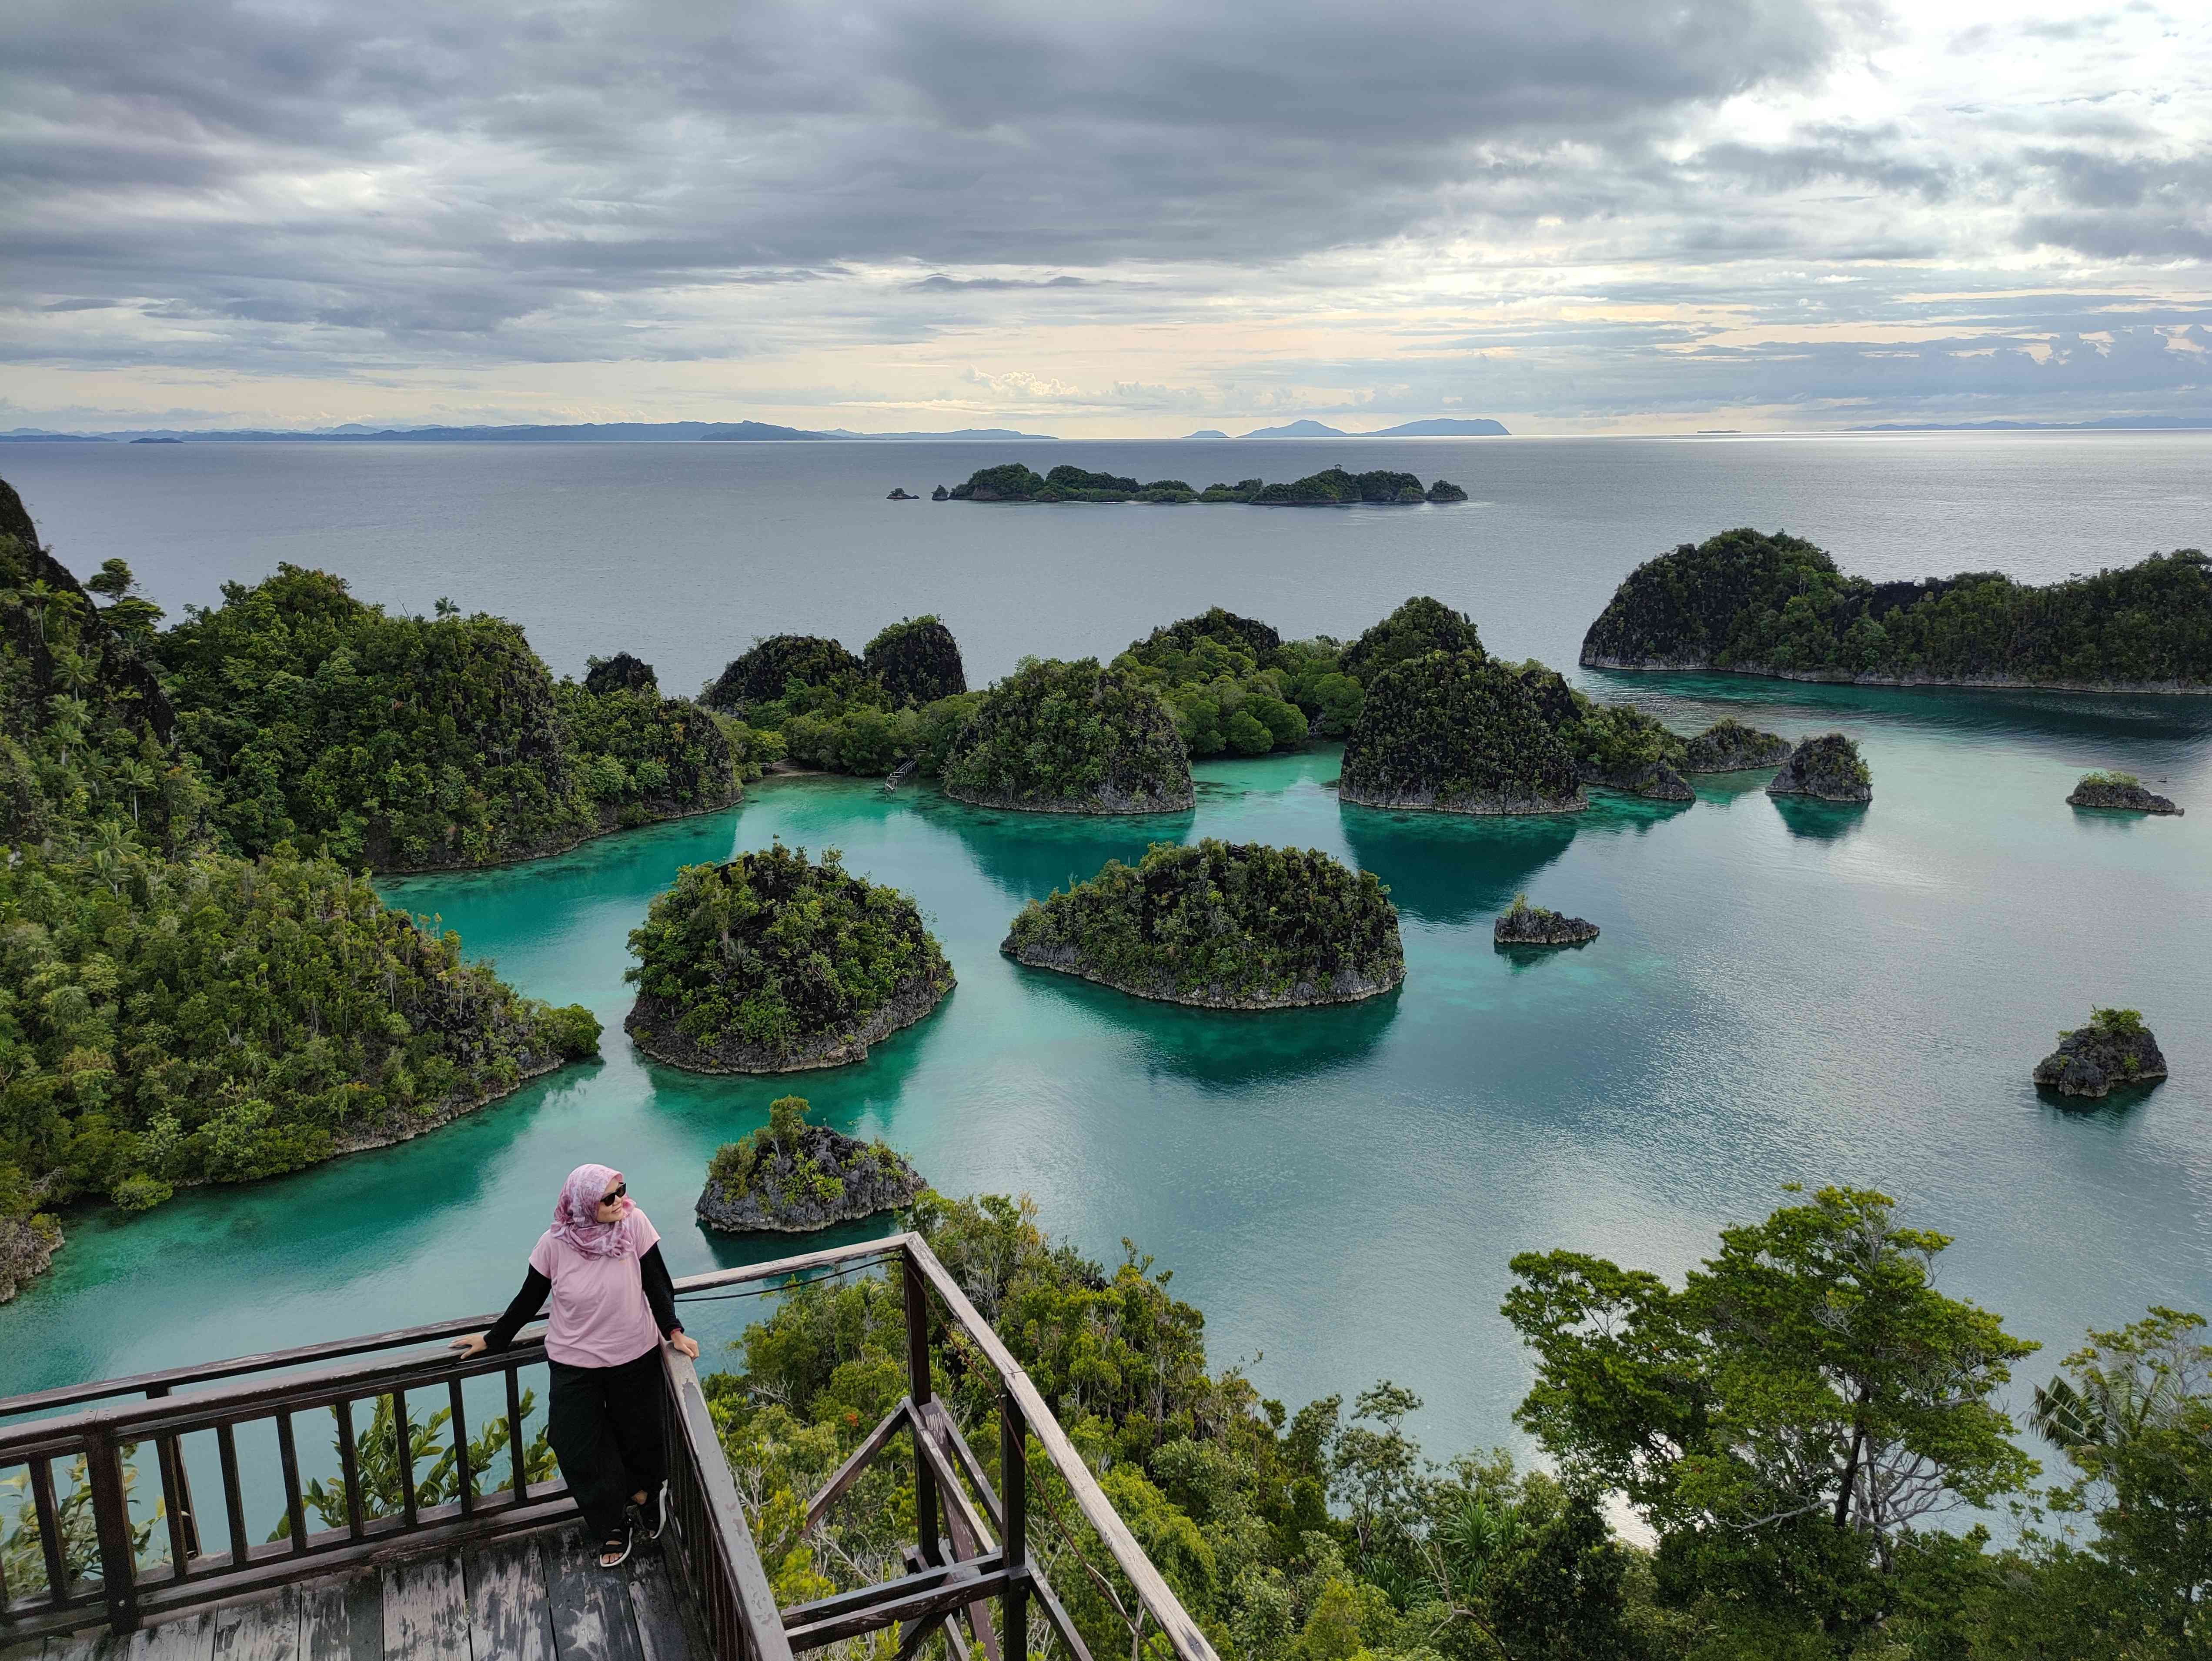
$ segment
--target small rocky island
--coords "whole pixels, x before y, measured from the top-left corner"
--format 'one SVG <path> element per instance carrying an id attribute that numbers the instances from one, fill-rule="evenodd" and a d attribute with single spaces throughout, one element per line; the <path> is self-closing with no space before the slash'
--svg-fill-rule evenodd
<path id="1" fill-rule="evenodd" d="M 2136 776 L 2122 772 L 2097 770 L 2083 774 L 2066 801 L 2071 806 L 2130 811 L 2150 814 L 2180 816 L 2185 812 L 2170 799 L 2148 791 Z"/>
<path id="2" fill-rule="evenodd" d="M 991 687 L 951 747 L 940 773 L 946 794 L 975 805 L 1030 812 L 1077 814 L 1138 814 L 1188 811 L 1195 802 L 1187 751 L 1170 712 L 1152 688 L 1086 658 L 1073 661 L 1032 660 Z"/>
<path id="3" fill-rule="evenodd" d="M 1723 773 L 1778 767 L 1790 758 L 1793 747 L 1788 739 L 1747 726 L 1729 716 L 1686 741 L 1679 770 L 1688 774 Z"/>
<path id="4" fill-rule="evenodd" d="M 1862 803 L 1871 801 L 1871 771 L 1859 755 L 1856 742 L 1839 732 L 1802 739 L 1790 754 L 1767 788 L 1768 795 L 1809 797 L 1833 802 Z"/>
<path id="5" fill-rule="evenodd" d="M 1215 483 L 1201 490 L 1178 478 L 1148 482 L 1063 464 L 1042 477 L 1024 464 L 1012 463 L 979 470 L 947 494 L 953 500 L 1006 503 L 1132 502 L 1163 504 L 1231 503 L 1270 507 L 1449 504 L 1467 501 L 1467 491 L 1441 478 L 1425 489 L 1415 475 L 1385 469 L 1353 474 L 1338 466 L 1289 483 L 1270 484 L 1256 478 L 1230 484 Z"/>
<path id="6" fill-rule="evenodd" d="M 2038 1063 L 2033 1074 L 2034 1083 L 2064 1095 L 2102 1098 L 2113 1088 L 2160 1080 L 2169 1076 L 2165 1059 L 2139 1012 L 2130 1009 L 2096 1008 L 2087 1026 L 2060 1033 L 2058 1048 Z"/>
<path id="7" fill-rule="evenodd" d="M 1376 807 L 1413 808 L 1478 815 L 1547 814 L 1580 812 L 1588 807 L 1574 757 L 1547 720 L 1528 686 L 1515 670 L 1490 659 L 1479 649 L 1428 653 L 1382 671 L 1367 690 L 1361 713 L 1346 741 L 1339 788 L 1340 800 Z"/>
<path id="8" fill-rule="evenodd" d="M 724 1232 L 806 1232 L 899 1208 L 923 1191 L 927 1184 L 907 1161 L 879 1140 L 866 1143 L 805 1121 L 809 1104 L 804 1098 L 787 1095 L 771 1103 L 769 1123 L 742 1140 L 724 1145 L 710 1161 L 706 1183 L 695 1208 L 706 1226 Z"/>
<path id="9" fill-rule="evenodd" d="M 903 487 L 895 487 L 893 490 L 888 494 L 886 499 L 890 501 L 905 502 L 918 501 L 921 498 L 905 490 Z"/>
<path id="10" fill-rule="evenodd" d="M 842 1065 L 865 1060 L 871 1045 L 921 1019 L 953 988 L 954 975 L 909 896 L 845 873 L 836 850 L 825 851 L 817 863 L 776 842 L 769 850 L 742 854 L 727 864 L 686 866 L 629 940 L 637 963 L 625 977 L 640 989 L 624 1026 L 641 1050 L 662 1062 L 708 1073 L 781 1073 Z"/>
<path id="11" fill-rule="evenodd" d="M 1516 894 L 1512 907 L 1496 920 L 1493 928 L 1494 945 L 1498 947 L 1559 947 L 1577 946 L 1599 937 L 1600 928 L 1583 918 L 1568 916 L 1543 907 L 1530 905 L 1525 894 Z"/>
<path id="12" fill-rule="evenodd" d="M 1263 1010 L 1358 1001 L 1389 990 L 1403 981 L 1405 970 L 1397 914 L 1378 879 L 1317 851 L 1206 840 L 1194 847 L 1156 843 L 1136 867 L 1110 860 L 1095 878 L 1027 905 L 1015 919 L 1000 950 L 1021 964 L 1091 980 L 1143 998 L 1221 1009 Z"/>

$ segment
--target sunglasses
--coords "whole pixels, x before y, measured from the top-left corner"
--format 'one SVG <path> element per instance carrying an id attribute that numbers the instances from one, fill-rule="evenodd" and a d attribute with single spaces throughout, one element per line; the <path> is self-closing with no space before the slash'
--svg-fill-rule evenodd
<path id="1" fill-rule="evenodd" d="M 618 1183 L 612 1190 L 604 1196 L 599 1202 L 602 1206 L 618 1202 L 627 1196 L 627 1183 Z"/>

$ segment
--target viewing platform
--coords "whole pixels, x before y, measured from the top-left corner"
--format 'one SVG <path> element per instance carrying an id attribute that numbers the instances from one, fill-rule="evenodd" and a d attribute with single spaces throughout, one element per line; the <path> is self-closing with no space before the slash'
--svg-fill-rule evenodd
<path id="1" fill-rule="evenodd" d="M 907 1334 L 907 1394 L 811 1496 L 803 1527 L 812 1534 L 870 1466 L 889 1457 L 911 1462 L 915 1534 L 897 1578 L 779 1609 L 693 1363 L 664 1347 L 662 1408 L 670 1475 L 667 1527 L 619 1570 L 602 1570 L 541 1434 L 531 1440 L 533 1378 L 545 1364 L 541 1331 L 502 1351 L 462 1358 L 447 1342 L 489 1325 L 489 1315 L 0 1400 L 0 1661 L 485 1661 L 512 1656 L 532 1661 L 783 1661 L 844 1640 L 896 1628 L 902 1661 L 939 1638 L 948 1661 L 1002 1661 L 1030 1653 L 1031 1619 L 1074 1661 L 1091 1655 L 1030 1547 L 1029 1480 L 1040 1453 L 1133 1597 L 1134 1637 L 1177 1661 L 1218 1661 L 1213 1651 L 1106 1500 L 1027 1375 L 920 1236 L 903 1234 L 678 1281 L 678 1301 L 775 1296 L 817 1277 L 880 1269 L 901 1286 Z M 953 1332 L 966 1365 L 996 1375 L 999 1470 L 1024 1473 L 1000 1494 L 931 1381 L 931 1355 Z"/>

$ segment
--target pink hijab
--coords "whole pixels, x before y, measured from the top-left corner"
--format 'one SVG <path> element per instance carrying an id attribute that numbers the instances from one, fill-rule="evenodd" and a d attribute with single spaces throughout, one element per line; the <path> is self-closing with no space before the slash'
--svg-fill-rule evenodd
<path id="1" fill-rule="evenodd" d="M 598 1208 L 607 1189 L 621 1178 L 620 1171 L 603 1165 L 587 1164 L 576 1167 L 568 1177 L 554 1208 L 551 1233 L 588 1258 L 613 1257 L 631 1250 L 634 1232 L 630 1226 L 635 1205 L 626 1195 L 621 1203 L 623 1215 L 612 1224 L 598 1220 Z"/>

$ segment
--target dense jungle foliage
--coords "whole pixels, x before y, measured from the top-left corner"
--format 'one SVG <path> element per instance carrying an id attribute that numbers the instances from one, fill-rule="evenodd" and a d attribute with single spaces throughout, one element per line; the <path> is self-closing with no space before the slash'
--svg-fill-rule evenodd
<path id="1" fill-rule="evenodd" d="M 353 598 L 339 577 L 287 564 L 260 585 L 226 584 L 221 607 L 194 610 L 158 643 L 185 745 L 219 794 L 214 822 L 226 848 L 251 855 L 289 847 L 387 871 L 492 863 L 554 851 L 616 825 L 726 805 L 741 794 L 734 757 L 714 724 L 687 703 L 640 691 L 559 690 L 516 627 L 489 615 L 465 616 L 442 600 L 434 618 L 395 617 Z"/>
<path id="2" fill-rule="evenodd" d="M 1198 491 L 1179 478 L 1150 482 L 1062 465 L 1042 477 L 1023 464 L 1011 463 L 979 470 L 948 493 L 950 499 L 1012 502 L 1241 503 L 1267 506 L 1325 506 L 1464 502 L 1466 491 L 1440 478 L 1426 491 L 1415 475 L 1381 469 L 1354 474 L 1337 466 L 1289 483 L 1268 484 L 1256 478 L 1230 484 L 1217 483 Z"/>
<path id="3" fill-rule="evenodd" d="M 189 1183 L 244 1180 L 300 1167 L 351 1145 L 410 1134 L 565 1059 L 596 1052 L 599 1026 L 580 1006 L 558 1011 L 520 997 L 487 970 L 462 964 L 456 937 L 422 928 L 334 862 L 281 849 L 252 861 L 218 851 L 214 833 L 224 801 L 176 738 L 179 725 L 151 671 L 160 613 L 134 596 L 128 567 L 112 559 L 86 587 L 43 552 L 14 492 L 0 484 L 0 1236 L 46 1206 L 96 1195 L 143 1208 Z"/>
<path id="4" fill-rule="evenodd" d="M 884 776 L 910 760 L 926 775 L 939 773 L 950 746 L 981 697 L 965 691 L 965 674 L 957 642 L 938 618 L 925 616 L 888 626 L 870 642 L 866 659 L 855 659 L 836 642 L 806 636 L 780 636 L 761 642 L 727 666 L 702 697 L 716 709 L 735 712 L 725 723 L 736 747 L 763 764 L 778 761 L 862 776 Z"/>
<path id="5" fill-rule="evenodd" d="M 1486 655 L 1476 628 L 1467 616 L 1428 596 L 1415 596 L 1364 632 L 1341 652 L 1340 672 L 1357 679 L 1363 687 L 1371 686 L 1380 673 L 1405 661 L 1437 651 Z"/>
<path id="6" fill-rule="evenodd" d="M 1194 847 L 1155 843 L 1137 867 L 1110 860 L 1096 877 L 1023 908 L 1001 949 L 1027 962 L 1089 975 L 1147 997 L 1261 1003 L 1328 1001 L 1334 995 L 1364 996 L 1401 982 L 1405 971 L 1396 911 L 1378 879 L 1317 851 L 1204 840 Z"/>
<path id="7" fill-rule="evenodd" d="M 2137 564 L 2037 588 L 1996 573 L 1971 573 L 1913 582 L 1878 583 L 1839 573 L 1829 555 L 1802 538 L 1742 527 L 1644 563 L 1630 575 L 1585 636 L 1581 661 L 1632 667 L 1700 666 L 1820 678 L 1922 681 L 1992 680 L 2101 686 L 2212 686 L 2212 559 L 2193 549 L 2152 556 Z"/>
<path id="8" fill-rule="evenodd" d="M 1133 642 L 1111 665 L 1115 672 L 1155 689 L 1166 704 L 1191 756 L 1204 757 L 1230 751 L 1244 756 L 1297 747 L 1313 731 L 1340 734 L 1356 717 L 1360 689 L 1338 671 L 1338 643 L 1326 639 L 1286 643 L 1267 624 L 1217 608 L 1154 630 L 1146 639 Z"/>
<path id="9" fill-rule="evenodd" d="M 955 739 L 941 770 L 945 788 L 957 798 L 991 805 L 1047 811 L 1138 812 L 1186 810 L 1194 800 L 1187 751 L 1170 709 L 1150 687 L 1118 671 L 1103 671 L 1092 658 L 1067 662 L 1030 659 L 982 695 L 969 720 Z"/>
<path id="10" fill-rule="evenodd" d="M 779 635 L 761 640 L 726 666 L 718 678 L 702 692 L 701 701 L 714 709 L 742 715 L 750 706 L 781 698 L 791 682 L 805 686 L 830 686 L 847 678 L 855 680 L 866 679 L 865 665 L 836 641 L 816 636 Z"/>
<path id="11" fill-rule="evenodd" d="M 1574 759 L 1516 669 L 1473 652 L 1437 651 L 1385 670 L 1368 688 L 1361 715 L 1346 743 L 1339 792 L 1344 800 L 1380 805 L 1431 805 L 1449 811 L 1498 812 L 1565 811 L 1584 806 Z"/>
<path id="12" fill-rule="evenodd" d="M 657 676 L 652 666 L 628 652 L 618 652 L 611 658 L 603 659 L 594 656 L 587 659 L 585 690 L 597 696 L 615 691 L 635 692 L 657 691 Z"/>
<path id="13" fill-rule="evenodd" d="M 1600 703 L 1570 687 L 1563 676 L 1533 658 L 1513 668 L 1539 710 L 1575 763 L 1578 776 L 1585 782 L 1644 794 L 1677 788 L 1686 796 L 1689 788 L 1673 770 L 1684 764 L 1688 744 L 1655 718 L 1630 704 Z"/>
<path id="14" fill-rule="evenodd" d="M 708 1059 L 743 1050 L 787 1059 L 805 1055 L 851 1031 L 896 998 L 951 986 L 951 972 L 909 896 L 846 873 L 836 849 L 825 850 L 817 862 L 778 842 L 767 850 L 742 854 L 727 864 L 686 866 L 628 940 L 637 963 L 625 976 L 640 991 L 629 1025 L 642 1046 L 678 1062 Z"/>
<path id="15" fill-rule="evenodd" d="M 888 625 L 866 644 L 863 660 L 864 672 L 883 690 L 895 707 L 920 706 L 967 692 L 968 687 L 959 647 L 948 628 L 934 615 L 926 615 Z"/>
<path id="16" fill-rule="evenodd" d="M 2184 1661 L 2206 1654 L 2205 1601 L 2212 1591 L 2212 1354 L 2197 1317 L 2166 1311 L 2089 1342 L 2036 1396 L 2035 1424 L 2065 1463 L 2068 1477 L 2045 1490 L 1993 1394 L 2032 1348 L 1931 1283 L 1944 1236 L 1899 1226 L 1881 1195 L 1831 1189 L 1722 1236 L 1719 1250 L 1677 1292 L 1656 1275 L 1568 1251 L 1519 1257 L 1505 1312 L 1535 1354 L 1536 1381 L 1521 1410 L 1559 1472 L 1519 1471 L 1502 1451 L 1432 1463 L 1405 1427 L 1419 1398 L 1389 1382 L 1292 1411 L 1259 1395 L 1237 1367 L 1210 1370 L 1202 1317 L 1135 1249 L 1109 1268 L 1044 1235 L 1028 1202 L 921 1196 L 910 1219 L 1036 1384 L 1152 1561 L 1229 1661 Z M 913 1522 L 907 1462 L 872 1466 L 816 1536 L 799 1537 L 805 1500 L 905 1393 L 903 1310 L 896 1278 L 805 1285 L 740 1341 L 740 1370 L 706 1379 L 712 1409 L 780 1603 L 825 1595 L 891 1573 Z M 1033 1440 L 1027 1463 L 1031 1548 L 1096 1656 L 1167 1655 Z M 932 1384 L 998 1482 L 995 1377 L 962 1344 L 939 1348 Z M 1937 1521 L 1965 1500 L 2027 1506 L 2019 1543 L 1997 1551 L 1980 1529 L 1946 1532 Z M 1629 1544 L 1607 1522 L 1609 1505 L 1632 1511 L 1656 1543 Z"/>

